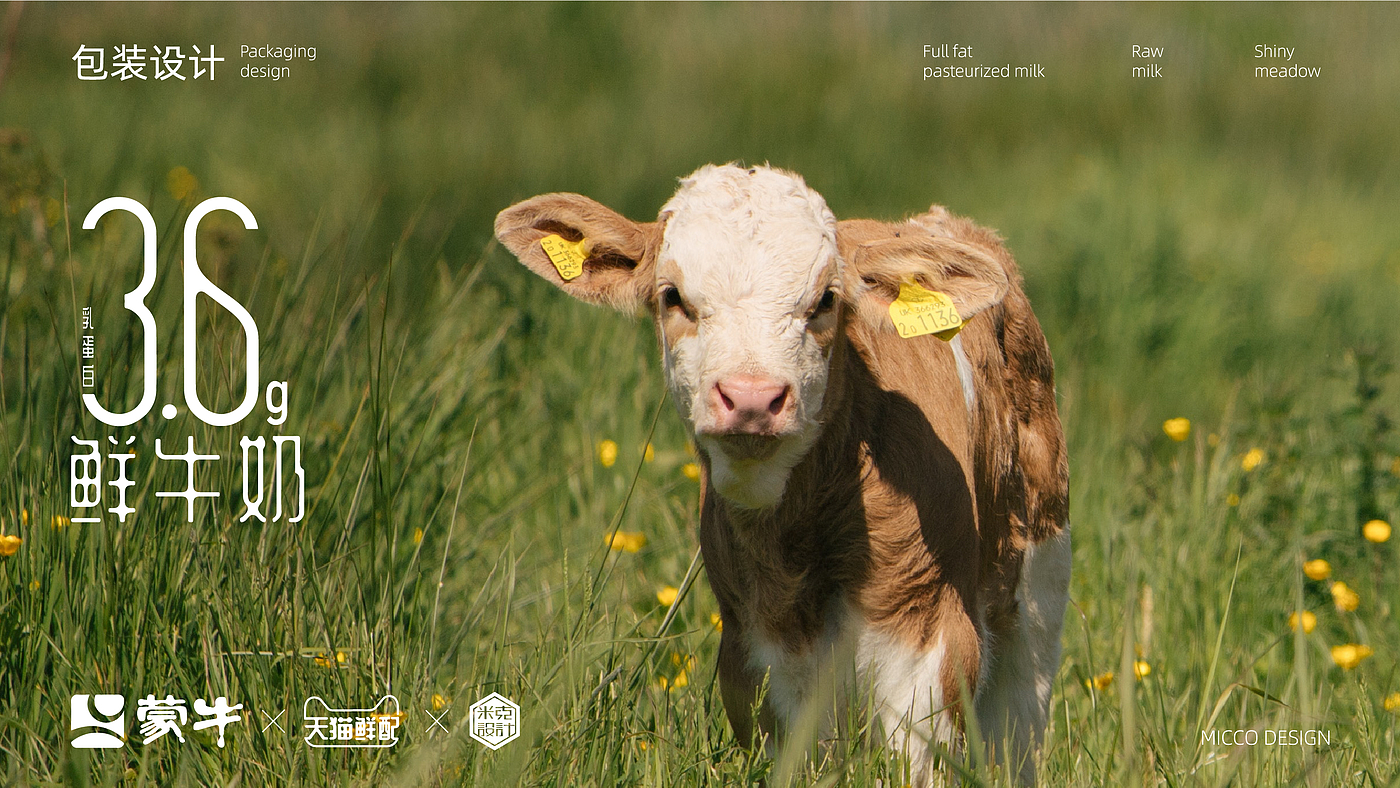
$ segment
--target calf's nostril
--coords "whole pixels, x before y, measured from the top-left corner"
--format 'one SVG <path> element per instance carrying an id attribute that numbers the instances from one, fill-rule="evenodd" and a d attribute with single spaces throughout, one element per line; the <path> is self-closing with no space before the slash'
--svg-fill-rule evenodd
<path id="1" fill-rule="evenodd" d="M 726 411 L 733 411 L 735 407 L 733 400 L 724 392 L 723 388 L 716 384 L 716 389 L 719 395 L 719 397 Z"/>
<path id="2" fill-rule="evenodd" d="M 768 408 L 769 413 L 776 416 L 782 411 L 789 393 L 790 387 L 784 387 L 780 393 L 769 403 Z"/>

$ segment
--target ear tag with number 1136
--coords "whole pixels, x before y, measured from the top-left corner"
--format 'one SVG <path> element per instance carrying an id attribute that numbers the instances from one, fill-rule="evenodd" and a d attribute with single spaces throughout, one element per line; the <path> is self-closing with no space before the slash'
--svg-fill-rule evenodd
<path id="1" fill-rule="evenodd" d="M 889 314 L 901 337 L 906 339 L 933 333 L 941 340 L 950 341 L 962 327 L 963 321 L 950 297 L 941 292 L 928 290 L 913 282 L 905 282 L 900 285 L 899 297 L 889 305 Z"/>
<path id="2" fill-rule="evenodd" d="M 588 243 L 586 238 L 575 242 L 568 241 L 555 233 L 540 239 L 541 246 L 563 280 L 569 281 L 583 274 L 583 265 L 588 256 Z"/>

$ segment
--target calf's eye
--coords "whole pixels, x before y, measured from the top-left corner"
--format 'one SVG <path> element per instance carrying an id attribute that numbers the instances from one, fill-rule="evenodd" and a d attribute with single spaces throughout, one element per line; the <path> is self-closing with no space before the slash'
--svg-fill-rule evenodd
<path id="1" fill-rule="evenodd" d="M 686 311 L 685 305 L 677 289 L 672 286 L 667 286 L 662 289 L 661 298 L 662 305 L 664 310 L 677 309 Z"/>
<path id="2" fill-rule="evenodd" d="M 833 289 L 828 288 L 823 295 L 816 308 L 812 314 L 816 315 L 824 314 L 834 308 L 836 301 L 836 295 Z"/>

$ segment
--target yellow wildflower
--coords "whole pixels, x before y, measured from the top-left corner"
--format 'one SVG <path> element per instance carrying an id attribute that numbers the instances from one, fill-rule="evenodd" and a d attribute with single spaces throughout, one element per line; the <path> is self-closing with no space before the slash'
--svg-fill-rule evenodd
<path id="1" fill-rule="evenodd" d="M 27 509 L 22 509 L 20 515 L 21 524 L 26 527 L 29 523 L 29 513 Z"/>
<path id="2" fill-rule="evenodd" d="M 1134 674 L 1139 681 L 1149 676 L 1152 671 L 1151 665 L 1147 662 L 1143 660 L 1136 660 L 1133 665 Z"/>
<path id="3" fill-rule="evenodd" d="M 1393 692 L 1385 698 L 1383 703 L 1385 710 L 1391 712 L 1400 711 L 1400 692 Z"/>
<path id="4" fill-rule="evenodd" d="M 1391 527 L 1387 521 L 1377 519 L 1373 519 L 1362 526 L 1362 535 L 1369 541 L 1377 544 L 1387 542 L 1391 535 Z"/>
<path id="5" fill-rule="evenodd" d="M 1347 612 L 1355 611 L 1359 605 L 1360 599 L 1359 595 L 1344 582 L 1339 581 L 1332 583 L 1331 590 L 1336 608 L 1340 611 Z"/>
<path id="6" fill-rule="evenodd" d="M 1228 507 L 1238 507 L 1241 501 L 1240 497 L 1234 493 L 1227 494 L 1226 501 Z"/>
<path id="7" fill-rule="evenodd" d="M 1114 678 L 1114 671 L 1108 671 L 1085 680 L 1085 686 L 1089 688 L 1101 691 L 1105 690 L 1112 685 Z"/>
<path id="8" fill-rule="evenodd" d="M 36 579 L 29 584 L 29 590 L 36 592 L 41 588 L 41 584 L 40 580 Z"/>
<path id="9" fill-rule="evenodd" d="M 660 689 L 664 690 L 668 690 L 670 687 L 670 679 L 665 676 L 659 676 L 657 679 L 657 684 Z"/>
<path id="10" fill-rule="evenodd" d="M 0 535 L 0 556 L 6 557 L 15 555 L 23 541 L 23 539 L 17 536 L 5 535 Z"/>
<path id="11" fill-rule="evenodd" d="M 620 531 L 604 539 L 609 545 L 611 550 L 632 553 L 638 553 L 647 543 L 646 535 L 640 532 L 626 532 Z"/>
<path id="12" fill-rule="evenodd" d="M 661 605 L 669 607 L 674 603 L 678 595 L 678 588 L 667 585 L 662 588 L 657 592 L 656 597 Z"/>
<path id="13" fill-rule="evenodd" d="M 1345 670 L 1351 670 L 1358 666 L 1363 659 L 1371 656 L 1374 652 L 1369 646 L 1358 644 L 1345 644 L 1331 647 L 1330 651 L 1334 663 Z"/>
<path id="14" fill-rule="evenodd" d="M 170 194 L 177 200 L 185 200 L 197 187 L 197 180 L 190 170 L 183 166 L 178 166 L 167 173 L 166 185 Z"/>
<path id="15" fill-rule="evenodd" d="M 1245 472 L 1249 472 L 1253 470 L 1265 461 L 1265 455 L 1263 451 L 1256 447 L 1249 450 L 1244 456 L 1241 461 L 1241 467 Z"/>
<path id="16" fill-rule="evenodd" d="M 1182 417 L 1165 420 L 1162 427 L 1165 434 L 1174 441 L 1179 442 L 1185 441 L 1189 437 L 1191 426 L 1189 419 Z"/>
<path id="17" fill-rule="evenodd" d="M 643 455 L 644 462 L 649 463 L 653 462 L 655 455 L 654 449 L 652 443 L 647 443 L 644 448 Z"/>
<path id="18" fill-rule="evenodd" d="M 1304 573 L 1310 580 L 1320 581 L 1328 579 L 1332 573 L 1332 568 L 1329 562 L 1324 559 L 1315 559 L 1304 562 Z"/>
<path id="19" fill-rule="evenodd" d="M 694 670 L 696 663 L 694 655 L 686 655 L 678 653 L 673 653 L 672 658 L 673 664 L 685 671 L 689 671 Z"/>
<path id="20" fill-rule="evenodd" d="M 683 465 L 681 469 L 682 474 L 689 480 L 696 481 L 700 478 L 700 468 L 698 464 L 693 462 L 690 462 Z"/>
<path id="21" fill-rule="evenodd" d="M 720 614 L 716 612 L 711 614 L 710 619 L 713 627 L 718 631 L 722 632 L 723 624 Z"/>
<path id="22" fill-rule="evenodd" d="M 70 517 L 59 515 L 54 515 L 51 519 L 51 527 L 54 529 L 61 529 L 68 526 L 71 522 Z"/>
<path id="23" fill-rule="evenodd" d="M 415 528 L 412 538 L 415 545 L 421 544 L 424 536 L 424 532 L 422 528 Z"/>
<path id="24" fill-rule="evenodd" d="M 682 670 L 671 683 L 671 688 L 672 690 L 688 686 L 688 676 L 686 671 Z"/>
<path id="25" fill-rule="evenodd" d="M 598 443 L 597 448 L 597 452 L 600 464 L 607 468 L 612 467 L 616 462 L 618 455 L 618 445 L 615 441 L 609 440 L 603 440 Z"/>
<path id="26" fill-rule="evenodd" d="M 347 654 L 343 651 L 336 651 L 333 657 L 327 655 L 323 653 L 319 653 L 312 659 L 316 664 L 322 667 L 329 668 L 335 668 L 338 664 L 342 665 L 346 663 L 347 659 Z"/>
<path id="27" fill-rule="evenodd" d="M 1288 624 L 1291 630 L 1297 631 L 1300 620 L 1304 634 L 1310 634 L 1315 628 L 1317 621 L 1316 615 L 1310 611 L 1302 611 L 1301 614 L 1297 612 L 1291 613 L 1288 619 Z"/>
<path id="28" fill-rule="evenodd" d="M 434 693 L 431 697 L 431 704 L 434 711 L 440 711 L 445 706 L 447 702 L 441 693 Z"/>

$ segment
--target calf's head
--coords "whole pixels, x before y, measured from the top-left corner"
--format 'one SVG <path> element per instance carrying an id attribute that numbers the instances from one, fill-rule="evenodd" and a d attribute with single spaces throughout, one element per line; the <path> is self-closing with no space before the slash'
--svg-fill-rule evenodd
<path id="1" fill-rule="evenodd" d="M 779 503 L 790 473 L 821 434 L 833 352 L 852 318 L 888 325 L 882 313 L 906 280 L 948 293 L 965 318 L 1001 299 L 1008 285 L 1004 269 L 983 252 L 936 235 L 912 222 L 905 233 L 881 235 L 873 222 L 851 227 L 858 239 L 845 259 L 838 251 L 838 224 L 824 200 L 796 175 L 773 168 L 710 165 L 684 179 L 655 222 L 636 223 L 588 198 L 574 194 L 545 194 L 510 207 L 497 216 L 495 234 L 528 268 L 578 299 L 627 311 L 648 311 L 657 325 L 666 377 L 676 405 L 710 461 L 710 481 L 721 496 L 743 508 L 763 509 Z M 578 242 L 582 269 L 556 266 L 542 245 Z"/>

